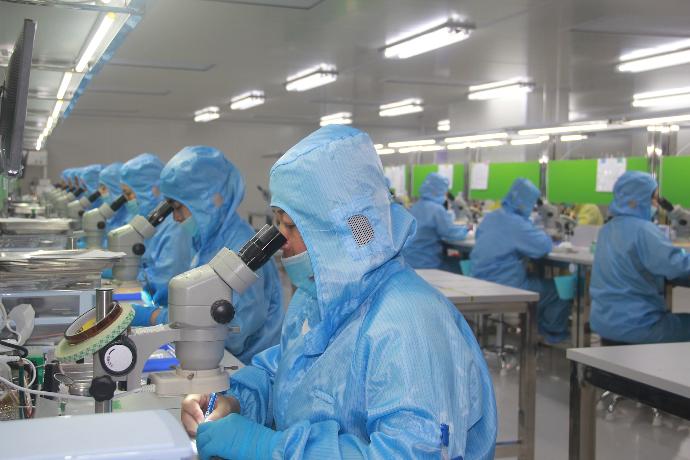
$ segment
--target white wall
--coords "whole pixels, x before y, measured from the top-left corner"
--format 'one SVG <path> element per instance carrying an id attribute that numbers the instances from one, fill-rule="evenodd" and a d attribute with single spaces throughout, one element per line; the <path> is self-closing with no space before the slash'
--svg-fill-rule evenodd
<path id="1" fill-rule="evenodd" d="M 202 144 L 219 148 L 240 169 L 247 184 L 245 198 L 239 210 L 241 215 L 246 218 L 249 212 L 263 212 L 265 203 L 256 185 L 267 188 L 269 170 L 280 154 L 318 127 L 310 125 L 293 125 L 226 122 L 221 120 L 202 124 L 182 121 L 73 116 L 62 122 L 48 140 L 47 145 L 50 179 L 57 179 L 64 168 L 96 163 L 108 164 L 117 161 L 124 162 L 140 153 L 149 152 L 158 155 L 164 163 L 185 146 Z M 373 140 L 397 136 L 410 136 L 407 132 L 381 129 L 368 130 Z"/>

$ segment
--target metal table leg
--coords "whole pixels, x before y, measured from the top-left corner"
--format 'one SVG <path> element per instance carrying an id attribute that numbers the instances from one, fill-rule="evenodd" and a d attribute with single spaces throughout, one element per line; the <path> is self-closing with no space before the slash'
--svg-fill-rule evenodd
<path id="1" fill-rule="evenodd" d="M 537 353 L 536 334 L 537 326 L 536 303 L 529 303 L 526 313 L 520 314 L 521 328 L 521 341 L 519 387 L 519 411 L 518 438 L 520 442 L 520 449 L 519 460 L 534 460 L 535 428 L 536 388 L 536 357 Z"/>
<path id="2" fill-rule="evenodd" d="M 569 448 L 569 460 L 594 460 L 595 456 L 596 432 L 595 399 L 595 388 L 585 380 L 586 367 L 573 361 L 571 365 L 570 387 Z"/>

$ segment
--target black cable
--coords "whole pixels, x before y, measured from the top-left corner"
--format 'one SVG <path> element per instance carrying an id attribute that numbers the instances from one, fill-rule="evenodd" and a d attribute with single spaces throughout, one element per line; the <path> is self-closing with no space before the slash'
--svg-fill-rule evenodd
<path id="1" fill-rule="evenodd" d="M 20 357 L 25 359 L 28 355 L 28 349 L 22 346 L 1 340 L 0 341 L 0 345 L 5 346 L 9 348 L 11 348 L 20 352 Z"/>

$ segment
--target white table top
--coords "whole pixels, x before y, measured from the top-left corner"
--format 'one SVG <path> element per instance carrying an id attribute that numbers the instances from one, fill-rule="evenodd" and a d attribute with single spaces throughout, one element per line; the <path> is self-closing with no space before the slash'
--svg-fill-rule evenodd
<path id="1" fill-rule="evenodd" d="M 690 398 L 690 351 L 690 342 L 686 343 L 652 344 L 570 349 L 567 350 L 567 358 L 576 362 L 663 390 L 685 397 Z"/>
<path id="2" fill-rule="evenodd" d="M 594 257 L 589 248 L 581 247 L 573 247 L 572 249 L 566 250 L 557 250 L 553 251 L 546 256 L 545 259 L 557 262 L 571 263 L 580 265 L 593 266 Z M 474 238 L 469 238 L 464 240 L 446 241 L 447 244 L 456 247 L 470 249 L 474 248 L 476 241 Z"/>
<path id="3" fill-rule="evenodd" d="M 505 311 L 508 303 L 525 303 L 538 301 L 539 297 L 537 293 L 498 284 L 435 269 L 419 269 L 415 272 L 446 296 L 450 301 L 458 306 L 461 311 L 468 311 L 472 306 L 483 305 L 482 310 L 494 308 L 498 311 Z M 514 305 L 510 308 L 515 309 Z"/>

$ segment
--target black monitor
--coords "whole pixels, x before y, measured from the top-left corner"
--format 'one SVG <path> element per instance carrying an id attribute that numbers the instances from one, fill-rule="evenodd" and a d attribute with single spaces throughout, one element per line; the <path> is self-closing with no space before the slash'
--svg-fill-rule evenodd
<path id="1" fill-rule="evenodd" d="M 6 72 L 4 82 L 0 90 L 0 173 L 15 177 L 22 175 L 23 165 L 23 139 L 26 115 L 30 73 L 36 26 L 36 21 L 25 19 L 22 31 L 15 44 Z"/>

